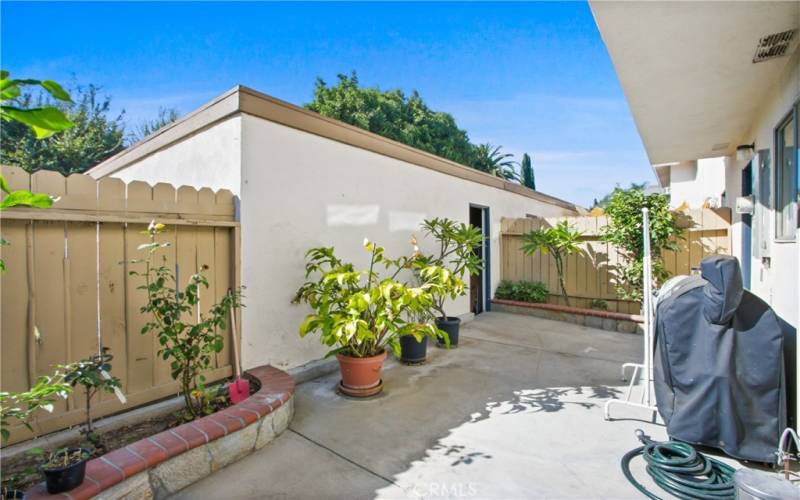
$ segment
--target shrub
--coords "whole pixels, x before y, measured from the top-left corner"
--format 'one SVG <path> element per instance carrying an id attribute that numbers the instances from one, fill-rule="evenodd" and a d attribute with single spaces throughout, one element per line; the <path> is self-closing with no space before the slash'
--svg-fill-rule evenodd
<path id="1" fill-rule="evenodd" d="M 109 353 L 109 347 L 103 347 L 100 353 L 80 361 L 59 367 L 65 371 L 64 382 L 73 387 L 79 385 L 83 386 L 85 393 L 85 407 L 86 427 L 83 432 L 90 443 L 95 447 L 99 446 L 98 438 L 94 433 L 91 411 L 91 403 L 94 396 L 100 391 L 112 393 L 119 390 L 121 386 L 119 378 L 110 375 L 113 356 Z"/>
<path id="2" fill-rule="evenodd" d="M 158 354 L 164 360 L 170 360 L 171 377 L 181 383 L 181 389 L 185 402 L 188 421 L 213 412 L 212 402 L 204 385 L 205 379 L 202 372 L 210 368 L 213 355 L 222 351 L 225 337 L 219 332 L 227 327 L 225 320 L 231 308 L 240 308 L 240 291 L 230 292 L 218 303 L 213 305 L 208 312 L 195 316 L 192 312 L 199 304 L 199 294 L 201 287 L 209 288 L 208 282 L 202 272 L 208 268 L 204 265 L 201 272 L 190 277 L 187 285 L 181 291 L 172 271 L 164 265 L 157 266 L 152 262 L 157 251 L 170 245 L 156 241 L 156 236 L 165 229 L 165 225 L 152 222 L 145 232 L 151 240 L 138 248 L 148 252 L 147 259 L 131 261 L 135 264 L 144 264 L 145 272 L 131 271 L 130 274 L 144 278 L 145 284 L 137 288 L 147 291 L 147 305 L 140 308 L 141 313 L 150 315 L 152 319 L 142 329 L 141 334 L 152 333 L 157 337 L 160 347 Z"/>
<path id="3" fill-rule="evenodd" d="M 612 194 L 606 210 L 610 222 L 601 229 L 604 240 L 616 246 L 626 262 L 617 268 L 615 291 L 620 299 L 641 301 L 643 297 L 643 267 L 644 239 L 642 235 L 642 208 L 647 207 L 649 211 L 653 281 L 655 286 L 669 278 L 669 272 L 665 270 L 662 256 L 663 250 L 677 250 L 676 238 L 681 238 L 682 231 L 679 227 L 675 214 L 669 210 L 669 200 L 667 196 L 656 193 L 647 195 L 640 189 L 624 190 L 617 187 Z"/>
<path id="4" fill-rule="evenodd" d="M 499 299 L 513 300 L 525 302 L 538 303 L 546 302 L 549 294 L 547 286 L 541 282 L 521 281 L 515 282 L 507 280 L 502 280 L 498 286 L 495 293 L 495 297 Z"/>

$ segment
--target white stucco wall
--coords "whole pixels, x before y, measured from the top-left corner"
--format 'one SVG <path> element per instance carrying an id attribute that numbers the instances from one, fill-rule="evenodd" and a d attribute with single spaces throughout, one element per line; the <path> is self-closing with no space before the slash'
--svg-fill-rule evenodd
<path id="1" fill-rule="evenodd" d="M 470 203 L 491 207 L 491 273 L 493 290 L 499 280 L 499 234 L 501 217 L 520 217 L 530 214 L 553 216 L 568 213 L 565 209 L 505 191 L 451 176 L 244 114 L 242 125 L 242 281 L 246 285 L 247 307 L 243 313 L 244 364 L 248 367 L 268 362 L 280 367 L 292 367 L 323 356 L 326 350 L 315 338 L 299 339 L 297 328 L 309 310 L 306 306 L 290 304 L 291 297 L 304 280 L 304 251 L 315 246 L 334 246 L 339 256 L 359 266 L 366 266 L 368 255 L 361 246 L 365 236 L 385 247 L 391 257 L 411 252 L 410 238 L 413 233 L 420 238 L 423 251 L 430 242 L 424 242 L 418 227 L 424 218 L 438 216 L 468 222 Z M 450 315 L 469 314 L 468 298 L 461 298 L 447 308 Z"/>
<path id="2" fill-rule="evenodd" d="M 670 204 L 673 209 L 684 203 L 688 204 L 689 208 L 701 208 L 708 201 L 716 206 L 722 206 L 722 193 L 726 190 L 725 163 L 725 158 L 711 158 L 679 163 L 670 167 Z"/>
<path id="3" fill-rule="evenodd" d="M 798 241 L 779 241 L 774 239 L 776 219 L 774 210 L 770 210 L 770 260 L 766 261 L 754 258 L 752 262 L 752 290 L 769 302 L 779 315 L 796 328 L 800 324 L 798 289 L 800 285 L 797 280 L 798 272 Z M 771 154 L 773 191 L 775 175 L 775 154 L 774 129 L 800 98 L 800 51 L 796 51 L 786 70 L 776 82 L 771 92 L 765 100 L 749 134 L 742 142 L 747 143 L 755 142 L 757 150 L 768 148 Z"/>
<path id="4" fill-rule="evenodd" d="M 173 184 L 176 188 L 185 185 L 197 187 L 210 187 L 214 189 L 229 189 L 237 195 L 240 189 L 241 153 L 241 116 L 237 115 L 204 129 L 125 167 L 111 175 L 127 182 L 139 180 L 151 183 L 164 182 Z"/>

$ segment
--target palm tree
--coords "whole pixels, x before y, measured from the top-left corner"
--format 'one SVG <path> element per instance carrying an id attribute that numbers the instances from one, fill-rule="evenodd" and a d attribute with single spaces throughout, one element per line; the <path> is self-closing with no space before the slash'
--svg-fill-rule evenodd
<path id="1" fill-rule="evenodd" d="M 501 153 L 502 146 L 495 147 L 488 143 L 477 145 L 474 151 L 475 159 L 473 165 L 476 169 L 510 181 L 519 181 L 519 176 L 515 168 L 516 162 L 510 159 L 514 156 L 509 153 Z"/>

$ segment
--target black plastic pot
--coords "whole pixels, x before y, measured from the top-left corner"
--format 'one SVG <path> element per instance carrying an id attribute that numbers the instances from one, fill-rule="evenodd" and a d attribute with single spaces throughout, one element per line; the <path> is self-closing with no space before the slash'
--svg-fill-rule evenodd
<path id="1" fill-rule="evenodd" d="M 47 493 L 56 494 L 65 492 L 73 489 L 80 485 L 84 480 L 86 468 L 86 463 L 91 455 L 89 450 L 81 448 L 82 454 L 84 458 L 79 462 L 67 466 L 62 468 L 45 468 L 40 466 L 40 470 L 45 477 Z M 70 453 L 78 450 L 76 447 L 68 450 Z"/>
<path id="2" fill-rule="evenodd" d="M 457 347 L 459 338 L 459 328 L 461 320 L 456 317 L 448 317 L 444 318 L 436 318 L 435 322 L 437 327 L 448 334 L 450 342 L 450 347 Z M 438 345 L 441 347 L 447 346 L 446 345 L 443 339 L 438 339 Z"/>
<path id="3" fill-rule="evenodd" d="M 3 500 L 12 499 L 23 499 L 24 497 L 24 492 L 20 490 L 9 490 L 5 492 L 0 496 Z"/>
<path id="4" fill-rule="evenodd" d="M 426 360 L 427 342 L 428 338 L 424 336 L 421 342 L 418 342 L 414 336 L 410 335 L 400 337 L 401 351 L 401 362 L 409 364 L 423 364 Z"/>

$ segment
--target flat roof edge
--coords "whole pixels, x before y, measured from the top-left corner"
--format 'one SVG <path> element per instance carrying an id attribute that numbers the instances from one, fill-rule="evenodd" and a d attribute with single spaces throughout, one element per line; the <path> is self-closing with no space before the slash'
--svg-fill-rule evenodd
<path id="1" fill-rule="evenodd" d="M 573 203 L 519 185 L 365 130 L 319 114 L 244 86 L 238 85 L 176 122 L 159 130 L 154 134 L 90 169 L 87 174 L 97 178 L 110 175 L 128 165 L 238 113 L 243 113 L 369 151 L 460 178 L 506 191 L 577 212 L 581 209 Z"/>

